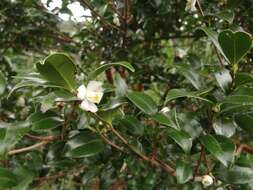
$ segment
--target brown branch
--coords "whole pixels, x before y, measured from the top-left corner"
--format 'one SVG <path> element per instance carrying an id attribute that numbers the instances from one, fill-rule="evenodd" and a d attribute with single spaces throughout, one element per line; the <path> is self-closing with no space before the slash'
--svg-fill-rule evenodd
<path id="1" fill-rule="evenodd" d="M 123 148 L 119 146 L 114 143 L 109 139 L 108 139 L 106 135 L 102 134 L 100 134 L 102 138 L 105 142 L 118 150 L 122 152 L 125 152 Z"/>
<path id="2" fill-rule="evenodd" d="M 199 174 L 199 170 L 201 163 L 202 159 L 204 158 L 205 150 L 204 146 L 202 144 L 201 146 L 201 150 L 199 159 L 198 159 L 194 174 L 194 176 L 197 176 Z"/>
<path id="3" fill-rule="evenodd" d="M 8 155 L 12 155 L 25 152 L 33 150 L 41 147 L 49 143 L 51 141 L 44 141 L 37 143 L 31 146 L 26 147 L 18 149 L 12 150 L 8 152 Z"/>
<path id="4" fill-rule="evenodd" d="M 26 134 L 27 137 L 34 140 L 45 141 L 52 141 L 61 139 L 61 137 L 59 136 L 55 136 L 51 135 L 47 136 L 37 136 L 29 134 Z"/>
<path id="5" fill-rule="evenodd" d="M 133 152 L 138 155 L 141 159 L 148 162 L 152 165 L 157 166 L 155 167 L 160 167 L 173 176 L 176 176 L 176 172 L 175 171 L 172 167 L 165 163 L 156 159 L 150 158 L 141 152 L 139 151 L 134 147 L 128 143 L 128 140 L 123 137 L 113 126 L 98 115 L 94 113 L 90 112 L 91 115 L 96 119 L 103 122 L 119 139 Z"/>
<path id="6" fill-rule="evenodd" d="M 95 7 L 91 4 L 89 0 L 82 0 L 82 1 L 87 8 L 97 17 L 99 18 L 99 19 L 105 26 L 110 27 L 115 29 L 120 30 L 120 28 L 113 24 L 109 22 L 95 10 Z"/>

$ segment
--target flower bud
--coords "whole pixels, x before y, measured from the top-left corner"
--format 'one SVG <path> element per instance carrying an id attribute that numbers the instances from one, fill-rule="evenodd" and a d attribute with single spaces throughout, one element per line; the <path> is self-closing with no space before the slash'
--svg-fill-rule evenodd
<path id="1" fill-rule="evenodd" d="M 202 184 L 207 187 L 208 186 L 212 185 L 213 183 L 213 178 L 209 175 L 205 175 L 203 176 L 202 177 Z"/>

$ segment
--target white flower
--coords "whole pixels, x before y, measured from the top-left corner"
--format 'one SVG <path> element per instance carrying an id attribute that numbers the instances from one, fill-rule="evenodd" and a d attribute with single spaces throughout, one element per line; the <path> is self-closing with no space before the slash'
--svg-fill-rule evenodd
<path id="1" fill-rule="evenodd" d="M 196 6 L 197 0 L 187 0 L 187 1 L 186 5 L 185 10 L 191 12 L 195 12 L 197 10 Z"/>
<path id="2" fill-rule="evenodd" d="M 103 90 L 102 83 L 97 81 L 90 81 L 87 86 L 87 88 L 86 89 L 85 85 L 81 85 L 77 90 L 77 97 L 83 102 L 80 104 L 80 108 L 87 111 L 96 112 L 98 111 L 98 109 L 95 103 L 97 103 L 97 104 L 101 101 L 103 94 Z"/>
<path id="3" fill-rule="evenodd" d="M 213 178 L 209 175 L 206 175 L 202 176 L 202 183 L 205 187 L 209 186 L 213 184 Z"/>

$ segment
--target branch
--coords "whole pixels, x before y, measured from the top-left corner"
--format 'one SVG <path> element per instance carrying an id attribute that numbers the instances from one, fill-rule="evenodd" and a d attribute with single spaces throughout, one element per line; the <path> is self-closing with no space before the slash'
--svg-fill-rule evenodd
<path id="1" fill-rule="evenodd" d="M 87 5 L 87 7 L 95 16 L 99 18 L 99 19 L 104 25 L 108 27 L 108 26 L 115 29 L 120 30 L 121 30 L 120 28 L 115 25 L 114 25 L 106 20 L 105 18 L 98 13 L 90 2 L 89 0 L 82 0 L 82 2 L 83 2 L 86 7 Z"/>
<path id="2" fill-rule="evenodd" d="M 37 136 L 29 134 L 26 134 L 27 137 L 34 140 L 45 141 L 52 141 L 61 139 L 61 137 L 59 136 L 52 136 L 54 135 L 46 136 Z"/>
<path id="3" fill-rule="evenodd" d="M 153 165 L 157 167 L 160 167 L 173 176 L 176 176 L 176 172 L 175 171 L 172 167 L 165 163 L 161 161 L 156 159 L 150 158 L 141 152 L 139 151 L 134 147 L 128 143 L 128 140 L 123 137 L 113 126 L 98 115 L 94 113 L 90 112 L 93 117 L 98 120 L 102 122 L 118 137 L 130 150 L 136 154 L 143 160 L 148 162 Z"/>
<path id="4" fill-rule="evenodd" d="M 12 150 L 8 152 L 8 155 L 12 155 L 25 152 L 33 150 L 43 146 L 49 143 L 51 141 L 44 141 L 37 143 L 31 146 L 30 146 L 23 148 Z"/>

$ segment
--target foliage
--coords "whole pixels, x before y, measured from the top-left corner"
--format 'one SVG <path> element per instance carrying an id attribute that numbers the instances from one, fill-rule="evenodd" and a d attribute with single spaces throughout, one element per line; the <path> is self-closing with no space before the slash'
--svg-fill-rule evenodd
<path id="1" fill-rule="evenodd" d="M 249 0 L 182 1 L 142 0 L 111 0 L 107 1 L 95 0 L 63 0 L 60 8 L 49 11 L 42 2 L 33 0 L 1 0 L 0 5 L 0 169 L 0 189 L 137 189 L 253 189 L 253 113 L 253 69 L 252 64 L 253 2 Z M 81 6 L 92 11 L 86 22 L 64 21 L 57 16 L 61 14 L 73 14 L 67 6 L 74 2 L 79 2 Z M 98 108 L 97 112 L 85 111 L 88 106 Z M 93 81 L 103 82 L 103 88 L 97 86 L 101 83 Z M 77 91 L 82 84 L 82 92 Z M 47 0 L 48 6 L 52 0 Z"/>

